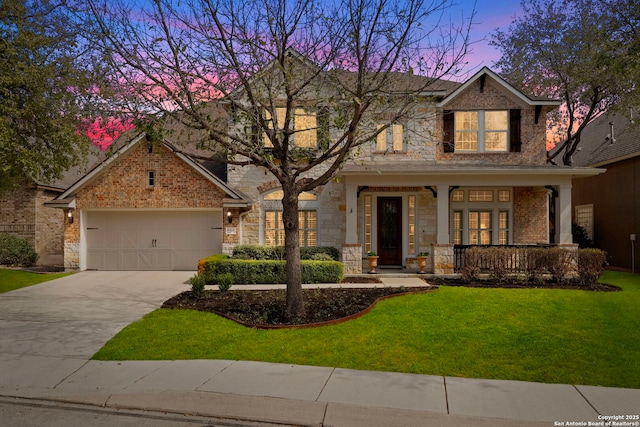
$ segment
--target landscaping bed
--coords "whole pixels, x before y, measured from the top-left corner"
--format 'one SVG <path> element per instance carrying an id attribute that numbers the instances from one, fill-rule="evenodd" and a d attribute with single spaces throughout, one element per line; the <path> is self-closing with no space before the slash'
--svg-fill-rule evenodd
<path id="1" fill-rule="evenodd" d="M 206 290 L 200 298 L 195 298 L 191 291 L 186 291 L 166 301 L 162 307 L 166 308 L 191 309 L 214 313 L 248 326 L 263 328 L 285 327 L 334 323 L 356 317 L 367 312 L 378 299 L 405 294 L 411 292 L 421 292 L 437 289 L 437 286 L 457 286 L 491 288 L 526 288 L 581 289 L 606 292 L 619 291 L 618 287 L 597 283 L 594 287 L 585 288 L 571 283 L 567 284 L 552 282 L 541 284 L 522 282 L 499 282 L 485 280 L 470 282 L 464 282 L 458 279 L 429 278 L 424 288 L 383 287 L 378 279 L 365 277 L 347 277 L 342 283 L 381 284 L 378 288 L 321 288 L 303 290 L 306 313 L 303 317 L 287 320 L 284 315 L 286 289 L 254 291 L 233 289 L 223 293 L 218 290 Z"/>
<path id="2" fill-rule="evenodd" d="M 421 292 L 436 289 L 429 286 L 422 288 L 380 287 L 372 288 L 329 288 L 303 289 L 306 316 L 287 320 L 284 315 L 286 296 L 286 289 L 254 291 L 242 290 L 232 290 L 222 293 L 218 290 L 208 290 L 199 298 L 195 298 L 191 291 L 183 292 L 168 300 L 163 304 L 162 308 L 180 308 L 211 312 L 233 320 L 247 326 L 266 328 L 335 323 L 356 317 L 367 312 L 378 299 L 414 292 Z M 359 281 L 355 283 L 372 283 L 369 281 Z"/>

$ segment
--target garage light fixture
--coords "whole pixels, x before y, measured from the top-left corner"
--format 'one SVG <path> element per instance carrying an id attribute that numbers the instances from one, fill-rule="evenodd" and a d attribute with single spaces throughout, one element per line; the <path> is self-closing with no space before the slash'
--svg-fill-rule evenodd
<path id="1" fill-rule="evenodd" d="M 67 216 L 69 224 L 73 224 L 74 220 L 73 213 L 73 209 L 69 208 L 67 214 Z"/>
<path id="2" fill-rule="evenodd" d="M 228 223 L 231 224 L 232 222 L 232 215 L 231 211 L 228 211 L 227 214 Z"/>

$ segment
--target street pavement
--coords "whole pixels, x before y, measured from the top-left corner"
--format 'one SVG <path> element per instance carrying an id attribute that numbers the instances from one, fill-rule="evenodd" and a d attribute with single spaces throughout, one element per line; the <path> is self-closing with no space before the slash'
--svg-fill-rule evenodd
<path id="1" fill-rule="evenodd" d="M 0 398 L 114 410 L 132 410 L 220 420 L 311 426 L 534 426 L 585 425 L 607 421 L 628 422 L 620 425 L 639 426 L 640 389 L 628 389 L 435 376 L 229 360 L 149 361 L 94 361 L 90 358 L 108 340 L 123 328 L 161 305 L 166 299 L 189 288 L 188 279 L 195 272 L 101 272 L 87 271 L 0 295 Z M 408 286 L 425 285 L 421 280 L 407 276 L 382 278 L 386 286 Z"/>

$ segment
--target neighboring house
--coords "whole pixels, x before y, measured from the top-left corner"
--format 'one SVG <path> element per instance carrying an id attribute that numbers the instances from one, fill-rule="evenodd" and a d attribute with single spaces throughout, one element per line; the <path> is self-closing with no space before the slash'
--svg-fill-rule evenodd
<path id="1" fill-rule="evenodd" d="M 640 126 L 634 122 L 632 115 L 616 114 L 605 114 L 587 126 L 583 132 L 580 147 L 573 157 L 574 165 L 605 168 L 606 172 L 601 175 L 574 180 L 572 201 L 574 222 L 584 227 L 593 241 L 595 246 L 607 252 L 609 265 L 630 269 L 640 267 L 640 255 L 637 248 L 640 231 Z"/>
<path id="2" fill-rule="evenodd" d="M 64 212 L 45 208 L 45 203 L 58 196 L 76 180 L 86 172 L 84 168 L 77 167 L 66 171 L 61 178 L 50 182 L 37 182 L 33 181 L 20 184 L 13 190 L 0 194 L 0 233 L 10 234 L 26 240 L 31 244 L 38 255 L 37 265 L 64 266 L 63 236 L 64 228 Z M 98 154 L 92 149 L 86 162 L 90 163 L 98 160 Z"/>
<path id="3" fill-rule="evenodd" d="M 340 250 L 347 274 L 362 273 L 362 262 L 368 251 L 378 252 L 380 267 L 411 267 L 418 252 L 430 252 L 431 272 L 440 274 L 455 272 L 454 247 L 469 245 L 571 244 L 571 179 L 598 173 L 596 169 L 546 165 L 546 113 L 560 105 L 559 101 L 528 96 L 516 90 L 486 67 L 462 84 L 438 80 L 412 113 L 356 153 L 333 181 L 299 197 L 301 245 L 308 246 L 334 246 Z M 277 181 L 262 168 L 253 166 L 229 167 L 224 178 L 216 175 L 173 141 L 151 144 L 139 134 L 120 147 L 116 155 L 98 166 L 48 205 L 71 211 L 75 221 L 65 227 L 65 267 L 85 269 L 194 269 L 198 258 L 217 252 L 230 253 L 236 244 L 283 244 L 281 190 Z M 308 105 L 296 112 L 293 125 L 304 129 L 321 128 L 319 112 Z M 296 132 L 295 145 L 312 148 L 319 142 L 315 131 Z M 555 235 L 550 240 L 549 194 L 556 196 Z M 406 82 L 419 77 L 397 76 Z"/>

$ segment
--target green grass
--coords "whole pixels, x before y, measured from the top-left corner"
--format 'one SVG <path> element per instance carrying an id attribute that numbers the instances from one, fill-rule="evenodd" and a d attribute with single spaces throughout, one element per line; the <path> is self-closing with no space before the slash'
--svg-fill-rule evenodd
<path id="1" fill-rule="evenodd" d="M 488 289 L 443 287 L 437 293 L 403 296 L 382 301 L 367 315 L 339 325 L 308 329 L 272 330 L 257 330 L 244 327 L 212 314 L 186 310 L 159 309 L 129 326 L 110 341 L 93 358 L 98 360 L 193 359 L 215 359 L 246 360 L 463 377 L 640 388 L 640 275 L 607 271 L 600 281 L 622 287 L 624 291 L 611 293 L 549 289 Z"/>
<path id="2" fill-rule="evenodd" d="M 55 279 L 71 274 L 72 273 L 66 273 L 44 274 L 28 272 L 18 270 L 4 269 L 0 269 L 0 293 L 7 292 Z"/>

